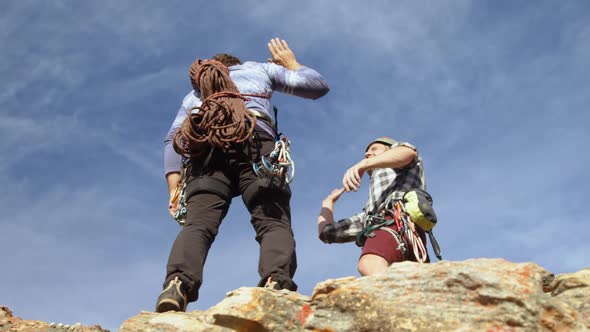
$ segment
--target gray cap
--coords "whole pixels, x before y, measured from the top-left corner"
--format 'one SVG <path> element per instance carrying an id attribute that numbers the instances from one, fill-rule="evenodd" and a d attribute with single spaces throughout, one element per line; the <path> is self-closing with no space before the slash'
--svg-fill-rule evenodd
<path id="1" fill-rule="evenodd" d="M 387 146 L 391 146 L 399 142 L 388 137 L 381 137 L 374 140 L 366 147 L 365 152 L 368 151 L 369 148 L 372 144 L 377 143 L 381 143 L 387 145 Z"/>

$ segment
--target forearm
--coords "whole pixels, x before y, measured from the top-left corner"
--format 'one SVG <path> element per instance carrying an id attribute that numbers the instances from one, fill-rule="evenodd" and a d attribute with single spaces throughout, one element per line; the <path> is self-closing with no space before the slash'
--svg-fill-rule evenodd
<path id="1" fill-rule="evenodd" d="M 166 175 L 166 178 L 169 191 L 171 197 L 174 193 L 181 178 L 180 173 L 178 172 L 171 172 Z"/>
<path id="2" fill-rule="evenodd" d="M 325 227 L 329 224 L 330 224 L 334 223 L 333 210 L 333 208 L 322 206 L 322 208 L 320 214 L 318 218 L 318 235 L 321 235 Z"/>
<path id="3" fill-rule="evenodd" d="M 317 72 L 309 67 L 303 66 L 298 67 L 296 70 L 287 70 L 287 68 L 273 64 L 268 64 L 268 72 L 273 84 L 273 89 L 280 92 L 309 99 L 317 99 L 323 96 L 329 92 L 328 82 Z"/>
<path id="4" fill-rule="evenodd" d="M 297 70 L 291 71 L 288 75 L 287 79 L 288 91 L 297 96 L 310 99 L 317 99 L 325 95 L 329 92 L 329 87 L 327 81 L 316 71 L 309 67 L 304 66 L 300 66 Z"/>
<path id="5" fill-rule="evenodd" d="M 408 165 L 413 162 L 416 157 L 416 151 L 408 147 L 404 146 L 398 146 L 384 152 L 378 155 L 371 158 L 362 159 L 360 167 L 365 170 L 370 170 L 378 168 L 402 168 Z"/>
<path id="6" fill-rule="evenodd" d="M 323 242 L 328 244 L 333 243 L 342 243 L 353 242 L 356 240 L 356 236 L 363 228 L 362 219 L 363 213 L 360 213 L 351 217 L 334 222 L 332 213 L 331 212 L 324 214 L 323 219 L 321 214 L 318 220 L 319 239 Z"/>
<path id="7" fill-rule="evenodd" d="M 295 71 L 300 68 L 304 66 L 300 64 L 300 63 L 295 60 L 292 61 L 287 63 L 286 62 L 283 66 L 287 69 L 293 71 Z"/>

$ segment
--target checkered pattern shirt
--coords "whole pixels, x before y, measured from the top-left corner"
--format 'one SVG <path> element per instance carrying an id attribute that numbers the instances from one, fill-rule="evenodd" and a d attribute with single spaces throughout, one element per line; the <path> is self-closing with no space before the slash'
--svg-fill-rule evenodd
<path id="1" fill-rule="evenodd" d="M 394 198 L 401 198 L 406 191 L 413 189 L 426 189 L 425 180 L 423 172 L 423 162 L 418 154 L 415 160 L 409 165 L 404 168 L 399 169 L 387 168 L 376 169 L 372 171 L 370 182 L 369 197 L 362 212 L 341 220 L 335 223 L 326 225 L 320 235 L 320 239 L 326 243 L 337 243 L 354 242 L 358 233 L 363 230 L 366 225 L 367 216 L 376 215 L 381 210 L 386 200 L 390 195 L 394 195 Z M 400 142 L 391 147 L 404 146 L 417 150 L 414 146 L 405 142 Z"/>

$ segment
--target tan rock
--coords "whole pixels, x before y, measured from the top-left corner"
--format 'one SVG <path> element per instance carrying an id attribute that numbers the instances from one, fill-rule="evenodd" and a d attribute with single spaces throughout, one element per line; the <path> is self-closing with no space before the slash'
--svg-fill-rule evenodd
<path id="1" fill-rule="evenodd" d="M 259 288 L 241 288 L 228 294 L 227 298 L 208 310 L 174 314 L 179 319 L 185 315 L 193 315 L 195 324 L 182 324 L 181 329 L 158 329 L 160 331 L 388 331 L 588 331 L 588 270 L 556 277 L 536 264 L 530 263 L 515 264 L 501 259 L 474 259 L 461 262 L 444 261 L 432 264 L 421 264 L 406 262 L 392 265 L 384 274 L 370 277 L 357 278 L 353 277 L 329 280 L 317 284 L 310 299 L 297 293 Z M 136 325 L 131 329 L 127 321 L 121 328 L 120 332 L 139 331 L 157 331 L 153 327 Z M 149 314 L 152 318 L 162 314 Z"/>
<path id="2" fill-rule="evenodd" d="M 420 264 L 408 262 L 395 264 L 381 275 L 360 278 L 352 277 L 327 280 L 318 284 L 310 297 L 294 292 L 244 287 L 228 293 L 226 298 L 218 304 L 205 311 L 156 313 L 144 312 L 125 321 L 120 328 L 119 332 L 194 332 L 211 331 L 215 332 L 246 331 L 262 332 L 275 331 L 480 331 L 590 331 L 590 269 L 555 276 L 534 263 L 513 263 L 500 259 L 473 259 L 460 262 L 443 261 L 431 264 Z M 7 307 L 0 307 L 0 331 L 52 331 L 106 332 L 99 326 L 86 327 L 80 324 L 68 325 L 26 320 L 15 317 Z"/>
<path id="3" fill-rule="evenodd" d="M 205 321 L 201 311 L 187 312 L 189 313 L 179 312 L 172 312 L 160 313 L 144 312 L 125 321 L 118 331 L 137 332 L 165 332 L 169 331 L 188 332 L 196 331 L 201 332 L 209 331 L 214 332 L 225 332 L 233 330 L 210 324 Z"/>
<path id="4" fill-rule="evenodd" d="M 409 262 L 394 264 L 383 275 L 360 278 L 352 282 L 348 280 L 341 283 L 337 280 L 327 285 L 334 291 L 326 292 L 326 283 L 314 290 L 312 307 L 315 314 L 304 326 L 308 329 L 328 329 L 338 331 L 450 331 L 463 330 L 467 331 L 508 330 L 515 329 L 525 331 L 557 330 L 561 327 L 573 330 L 583 329 L 577 314 L 561 302 L 543 292 L 543 282 L 551 273 L 532 263 L 516 264 L 500 259 L 478 259 L 461 262 L 443 262 L 432 264 L 420 264 Z"/>
<path id="5" fill-rule="evenodd" d="M 548 290 L 552 296 L 559 300 L 571 308 L 572 314 L 578 318 L 590 331 L 590 268 L 587 268 L 574 273 L 557 275 L 551 282 Z"/>
<path id="6" fill-rule="evenodd" d="M 60 323 L 51 325 L 51 324 L 45 322 L 33 320 L 24 320 L 18 317 L 15 317 L 10 309 L 0 305 L 0 331 L 2 332 L 6 331 L 31 332 L 59 332 L 72 331 L 71 326 Z M 74 331 L 81 332 L 110 332 L 107 330 L 102 329 L 99 325 L 87 326 L 77 325 Z"/>

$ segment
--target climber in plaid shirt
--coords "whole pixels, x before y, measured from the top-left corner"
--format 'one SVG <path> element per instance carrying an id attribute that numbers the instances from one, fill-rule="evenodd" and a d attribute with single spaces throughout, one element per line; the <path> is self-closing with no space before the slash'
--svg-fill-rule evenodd
<path id="1" fill-rule="evenodd" d="M 371 142 L 365 151 L 365 158 L 352 167 L 348 169 L 343 178 L 343 188 L 335 190 L 322 201 L 322 208 L 318 221 L 318 229 L 320 240 L 326 243 L 338 243 L 355 242 L 358 233 L 364 229 L 369 216 L 376 215 L 380 212 L 387 198 L 392 195 L 396 198 L 401 198 L 406 191 L 413 189 L 425 189 L 422 161 L 413 145 L 403 142 L 399 142 L 387 137 L 382 137 Z M 411 251 L 406 255 L 400 248 L 399 237 L 393 236 L 390 231 L 379 229 L 374 232 L 376 236 L 367 238 L 358 263 L 358 269 L 362 276 L 371 275 L 381 272 L 393 263 L 405 260 L 416 260 Z M 333 211 L 335 203 L 344 192 L 355 191 L 359 188 L 363 173 L 369 173 L 370 179 L 369 198 L 362 212 L 334 223 Z M 416 231 L 425 245 L 425 233 L 416 226 Z"/>

